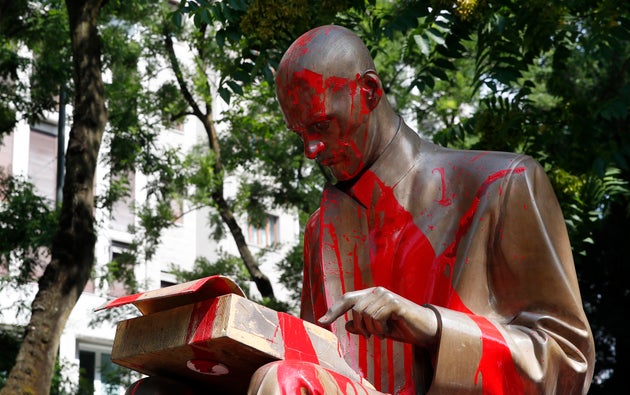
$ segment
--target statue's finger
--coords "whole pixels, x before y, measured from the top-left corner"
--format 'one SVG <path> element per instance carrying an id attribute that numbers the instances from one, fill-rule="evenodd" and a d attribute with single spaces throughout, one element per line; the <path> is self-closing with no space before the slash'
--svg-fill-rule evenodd
<path id="1" fill-rule="evenodd" d="M 354 306 L 358 299 L 359 299 L 360 295 L 357 290 L 357 292 L 350 292 L 345 294 L 339 301 L 332 305 L 324 315 L 318 319 L 318 322 L 323 325 L 328 325 L 344 314 Z"/>

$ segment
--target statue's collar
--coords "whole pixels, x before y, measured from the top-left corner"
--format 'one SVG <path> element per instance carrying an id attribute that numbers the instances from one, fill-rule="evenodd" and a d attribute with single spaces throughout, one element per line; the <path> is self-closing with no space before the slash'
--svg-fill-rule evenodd
<path id="1" fill-rule="evenodd" d="M 375 187 L 374 183 L 377 182 L 382 185 L 394 188 L 398 183 L 415 165 L 420 149 L 422 141 L 420 137 L 401 120 L 401 125 L 392 140 L 381 154 L 377 160 L 356 179 L 350 182 L 345 182 L 337 183 L 335 186 L 353 197 L 365 207 L 370 207 L 371 197 L 361 191 L 371 190 Z"/>

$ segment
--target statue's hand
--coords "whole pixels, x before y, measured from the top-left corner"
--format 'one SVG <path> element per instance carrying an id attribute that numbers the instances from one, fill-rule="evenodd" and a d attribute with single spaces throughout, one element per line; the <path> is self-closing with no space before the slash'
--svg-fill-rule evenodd
<path id="1" fill-rule="evenodd" d="M 346 324 L 346 331 L 368 337 L 375 335 L 381 338 L 385 337 L 423 347 L 430 347 L 435 343 L 438 331 L 438 318 L 432 309 L 418 305 L 405 298 L 382 287 L 375 287 L 344 294 L 342 298 L 332 305 L 325 315 L 318 320 L 322 325 L 328 325 L 347 312 L 351 310 L 352 317 Z"/>

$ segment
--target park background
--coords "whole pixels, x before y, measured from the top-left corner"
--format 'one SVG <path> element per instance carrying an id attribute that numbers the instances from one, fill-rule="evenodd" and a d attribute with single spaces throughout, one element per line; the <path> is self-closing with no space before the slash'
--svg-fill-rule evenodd
<path id="1" fill-rule="evenodd" d="M 301 249 L 299 233 L 308 215 L 316 209 L 327 173 L 304 158 L 298 137 L 287 131 L 274 98 L 273 73 L 283 52 L 296 37 L 313 27 L 334 22 L 354 30 L 370 48 L 388 96 L 413 129 L 443 146 L 523 152 L 536 158 L 546 169 L 564 212 L 585 307 L 595 337 L 597 353 L 594 381 L 589 394 L 624 394 L 624 375 L 628 370 L 628 322 L 624 317 L 630 294 L 626 272 L 630 217 L 630 3 L 615 0 L 583 1 L 435 0 L 431 1 L 233 0 L 229 1 L 15 0 L 0 3 L 0 166 L 0 242 L 1 292 L 16 296 L 3 299 L 0 369 L 1 394 L 13 394 L 27 387 L 35 394 L 93 391 L 91 384 L 76 387 L 79 378 L 69 375 L 58 355 L 68 319 L 87 289 L 102 299 L 221 272 L 237 279 L 254 299 L 275 308 L 295 312 L 300 288 Z M 61 144 L 49 174 L 30 175 L 27 152 L 16 152 L 21 136 L 54 136 L 39 147 Z M 125 245 L 99 245 L 112 222 L 124 223 Z M 164 257 L 159 250 L 169 243 L 187 245 L 195 240 L 184 256 Z M 196 217 L 194 229 L 180 239 L 172 237 L 188 214 Z M 104 314 L 93 325 L 109 325 L 121 316 Z M 19 314 L 26 314 L 21 326 L 9 325 Z M 45 194 L 41 186 L 54 180 Z"/>

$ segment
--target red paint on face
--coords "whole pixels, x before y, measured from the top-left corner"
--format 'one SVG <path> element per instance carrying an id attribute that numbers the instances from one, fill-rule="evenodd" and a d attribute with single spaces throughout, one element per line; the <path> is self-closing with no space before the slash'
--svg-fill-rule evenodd
<path id="1" fill-rule="evenodd" d="M 306 158 L 315 159 L 323 165 L 329 167 L 337 180 L 348 180 L 359 174 L 373 154 L 370 150 L 372 139 L 367 133 L 367 121 L 370 110 L 365 101 L 364 94 L 360 87 L 360 75 L 350 78 L 335 76 L 324 77 L 323 75 L 308 69 L 299 69 L 276 79 L 278 96 L 288 128 L 296 132 L 302 138 Z"/>

